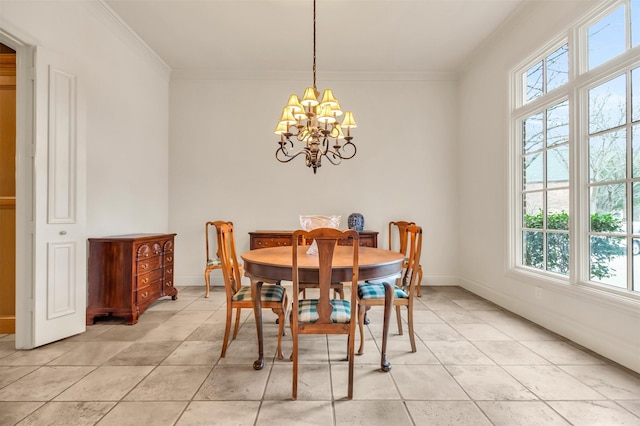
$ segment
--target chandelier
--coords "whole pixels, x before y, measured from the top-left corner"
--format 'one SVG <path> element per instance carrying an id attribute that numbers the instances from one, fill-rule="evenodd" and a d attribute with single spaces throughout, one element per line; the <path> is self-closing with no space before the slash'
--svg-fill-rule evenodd
<path id="1" fill-rule="evenodd" d="M 331 89 L 325 89 L 320 99 L 316 84 L 316 0 L 313 0 L 313 87 L 307 87 L 301 100 L 296 94 L 290 95 L 288 103 L 283 109 L 282 115 L 274 132 L 280 136 L 279 147 L 276 151 L 276 157 L 279 162 L 286 163 L 301 155 L 305 157 L 305 163 L 307 167 L 313 167 L 314 175 L 321 164 L 323 156 L 334 165 L 340 164 L 342 160 L 351 159 L 356 155 L 356 147 L 352 140 L 351 129 L 357 127 L 356 123 L 351 112 L 343 112 Z M 344 115 L 342 124 L 338 123 L 337 117 Z M 296 152 L 296 142 L 303 144 Z"/>

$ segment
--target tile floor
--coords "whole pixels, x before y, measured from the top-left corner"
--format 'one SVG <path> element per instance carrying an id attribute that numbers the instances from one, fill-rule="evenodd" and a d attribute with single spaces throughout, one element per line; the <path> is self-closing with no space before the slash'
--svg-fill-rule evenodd
<path id="1" fill-rule="evenodd" d="M 414 310 L 418 352 L 411 353 L 407 334 L 400 336 L 393 325 L 388 355 L 393 367 L 389 374 L 379 371 L 382 308 L 375 308 L 370 312 L 371 323 L 366 330 L 365 354 L 356 358 L 354 400 L 345 401 L 347 367 L 344 357 L 346 345 L 345 337 L 301 336 L 299 399 L 291 402 L 291 363 L 270 358 L 261 372 L 251 368 L 257 352 L 252 311 L 244 310 L 242 326 L 224 358 L 219 357 L 225 317 L 223 290 L 217 287 L 206 300 L 203 287 L 181 287 L 178 300 L 161 299 L 142 315 L 137 325 L 128 327 L 116 319 L 101 319 L 84 333 L 32 351 L 15 351 L 13 335 L 0 335 L 0 425 L 246 425 L 549 425 L 640 425 L 640 376 L 508 312 L 458 287 L 426 287 Z M 266 353 L 275 354 L 275 314 L 265 313 Z M 285 354 L 290 354 L 291 342 L 289 332 L 284 339 Z"/>

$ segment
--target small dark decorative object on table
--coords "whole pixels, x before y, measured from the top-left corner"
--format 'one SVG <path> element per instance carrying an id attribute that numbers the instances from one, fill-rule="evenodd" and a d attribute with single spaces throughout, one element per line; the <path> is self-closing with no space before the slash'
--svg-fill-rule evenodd
<path id="1" fill-rule="evenodd" d="M 349 229 L 352 229 L 358 232 L 362 232 L 364 229 L 364 218 L 362 214 L 358 213 L 353 213 L 348 216 L 348 225 Z"/>

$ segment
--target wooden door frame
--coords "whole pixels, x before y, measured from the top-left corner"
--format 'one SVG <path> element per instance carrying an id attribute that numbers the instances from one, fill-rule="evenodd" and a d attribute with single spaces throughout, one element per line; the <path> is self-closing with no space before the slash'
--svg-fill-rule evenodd
<path id="1" fill-rule="evenodd" d="M 33 132 L 34 116 L 34 47 L 15 37 L 0 27 L 0 42 L 10 47 L 16 51 L 16 272 L 16 323 L 15 344 L 17 349 L 29 349 L 34 347 L 33 340 L 33 281 L 34 267 L 33 262 L 34 250 L 33 246 L 35 229 L 33 219 L 33 189 L 34 136 Z"/>

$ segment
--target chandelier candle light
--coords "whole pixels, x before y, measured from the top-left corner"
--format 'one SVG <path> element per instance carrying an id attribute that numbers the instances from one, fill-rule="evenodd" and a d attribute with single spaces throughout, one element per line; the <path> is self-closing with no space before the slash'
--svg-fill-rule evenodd
<path id="1" fill-rule="evenodd" d="M 350 129 L 358 127 L 351 112 L 344 112 L 342 125 L 338 123 L 337 117 L 342 116 L 343 112 L 331 89 L 325 89 L 320 100 L 316 84 L 316 0 L 313 0 L 313 87 L 307 87 L 301 101 L 296 94 L 290 95 L 288 103 L 283 109 L 282 115 L 274 132 L 280 136 L 279 147 L 276 151 L 277 160 L 284 163 L 289 162 L 300 155 L 304 155 L 306 165 L 313 168 L 314 174 L 321 165 L 322 157 L 326 157 L 331 164 L 338 165 L 343 160 L 354 158 L 356 151 L 356 147 L 352 140 Z M 304 144 L 298 152 L 293 152 L 295 148 L 294 140 Z M 346 135 L 342 132 L 346 129 Z"/>

